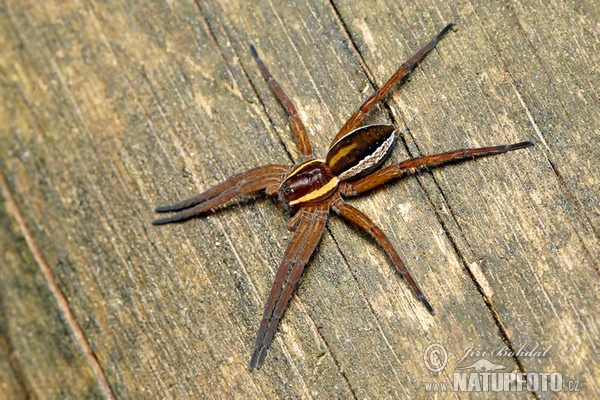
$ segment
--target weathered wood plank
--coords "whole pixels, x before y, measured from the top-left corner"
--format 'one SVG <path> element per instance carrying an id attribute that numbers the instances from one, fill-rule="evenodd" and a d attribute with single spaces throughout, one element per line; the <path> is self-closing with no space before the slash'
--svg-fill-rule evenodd
<path id="1" fill-rule="evenodd" d="M 31 251 L 17 220 L 9 220 L 7 213 L 1 212 L 1 231 L 0 252 L 2 259 L 0 266 L 0 294 L 0 362 L 0 396 L 7 399 L 44 398 L 100 398 L 104 397 L 102 384 L 97 380 L 92 369 L 88 363 L 80 345 L 65 321 L 63 311 L 57 302 L 39 265 Z M 15 213 L 14 205 L 5 195 L 5 190 L 1 190 L 3 202 L 11 215 Z M 0 175 L 0 189 L 5 189 L 5 183 Z"/>
<path id="2" fill-rule="evenodd" d="M 0 111 L 0 169 L 68 301 L 116 397 L 346 397 L 367 398 L 425 396 L 425 382 L 452 382 L 452 371 L 479 358 L 458 359 L 469 346 L 482 351 L 505 345 L 515 350 L 528 343 L 550 349 L 546 357 L 488 358 L 512 371 L 561 372 L 566 379 L 580 379 L 583 396 L 592 397 L 600 391 L 598 371 L 593 368 L 598 348 L 598 219 L 600 214 L 597 122 L 600 118 L 597 40 L 598 8 L 590 2 L 533 7 L 529 4 L 445 3 L 433 0 L 411 5 L 370 2 L 246 2 L 209 0 L 203 2 L 71 4 L 8 1 L 2 9 L 0 73 L 3 101 Z M 153 207 L 203 190 L 236 172 L 267 163 L 292 163 L 298 155 L 283 111 L 262 80 L 247 49 L 251 40 L 295 103 L 310 132 L 316 152 L 322 154 L 345 118 L 412 53 L 450 20 L 459 25 L 367 122 L 393 122 L 405 130 L 393 160 L 462 147 L 535 140 L 535 148 L 442 169 L 398 182 L 352 202 L 384 228 L 437 310 L 436 317 L 429 316 L 394 272 L 382 252 L 370 240 L 334 218 L 283 321 L 263 370 L 249 374 L 246 368 L 263 304 L 288 238 L 285 210 L 267 200 L 240 203 L 207 218 L 176 226 L 150 227 Z M 423 362 L 423 352 L 431 343 L 443 344 L 451 358 L 445 372 L 432 375 Z M 35 263 L 16 262 L 5 268 L 16 282 L 34 274 Z M 33 373 L 24 369 L 25 379 L 56 380 L 57 370 L 47 367 Z M 7 310 L 19 302 L 13 285 L 3 285 L 2 302 Z M 31 296 L 37 310 L 52 309 L 52 298 Z M 19 233 L 2 234 L 2 249 L 8 249 Z M 11 253 L 27 259 L 26 248 L 2 253 L 3 266 Z M 3 366 L 0 381 L 20 390 Z M 68 389 L 84 391 L 95 385 L 88 379 Z M 55 357 L 51 351 L 36 354 L 45 366 Z M 2 218 L 2 232 L 14 232 L 7 218 Z M 61 326 L 58 316 L 40 324 Z M 13 315 L 4 326 L 23 322 Z M 37 397 L 52 396 L 32 386 Z"/>
<path id="3" fill-rule="evenodd" d="M 444 67 L 435 70 L 441 76 L 419 85 L 416 78 L 399 94 L 400 112 L 408 115 L 412 106 L 420 110 L 437 101 L 435 113 L 443 113 L 441 119 L 416 117 L 410 128 L 418 153 L 437 152 L 454 137 L 458 145 L 470 138 L 477 144 L 537 137 L 537 147 L 530 155 L 514 153 L 500 159 L 490 159 L 433 172 L 433 179 L 423 176 L 423 185 L 438 210 L 444 228 L 457 247 L 464 265 L 469 268 L 507 340 L 515 350 L 528 343 L 551 348 L 549 358 L 521 357 L 518 362 L 524 371 L 562 371 L 569 380 L 577 375 L 592 392 L 598 390 L 598 373 L 582 360 L 582 355 L 597 353 L 598 324 L 593 322 L 592 304 L 598 300 L 598 226 L 597 222 L 599 178 L 596 160 L 599 156 L 597 120 L 599 111 L 596 85 L 586 80 L 599 78 L 593 71 L 597 56 L 594 51 L 594 42 L 584 42 L 585 35 L 570 39 L 572 19 L 594 19 L 593 15 L 576 15 L 561 2 L 544 10 L 530 10 L 523 19 L 533 25 L 523 29 L 512 7 L 500 8 L 481 3 L 456 10 L 456 20 L 461 26 L 455 37 L 442 47 L 448 51 Z M 389 9 L 376 15 L 369 12 L 369 19 L 393 33 L 399 28 L 389 16 L 398 15 L 398 10 Z M 379 50 L 373 55 L 365 45 L 364 58 L 383 69 L 388 62 Z M 421 13 L 403 13 L 407 26 L 419 25 Z M 360 11 L 352 7 L 342 18 L 348 21 Z M 550 33 L 563 38 L 561 51 Z M 577 56 L 568 53 L 578 44 Z M 429 96 L 420 96 L 418 91 L 429 90 Z M 576 372 L 571 370 L 573 365 L 580 365 Z M 481 335 L 486 330 L 476 326 Z M 576 89 L 580 96 L 569 93 Z M 573 66 L 574 74 L 565 65 Z M 581 337 L 589 338 L 582 345 Z M 587 29 L 579 26 L 581 34 Z M 428 72 L 428 64 L 421 69 Z"/>

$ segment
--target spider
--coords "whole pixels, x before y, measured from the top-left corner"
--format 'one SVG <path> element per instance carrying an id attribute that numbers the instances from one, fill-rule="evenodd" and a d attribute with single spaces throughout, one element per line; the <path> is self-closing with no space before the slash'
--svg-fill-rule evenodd
<path id="1" fill-rule="evenodd" d="M 331 211 L 370 234 L 384 249 L 397 271 L 404 279 L 416 297 L 433 316 L 433 308 L 409 272 L 384 232 L 367 216 L 343 200 L 375 188 L 393 179 L 437 165 L 478 157 L 503 153 L 532 146 L 532 142 L 527 141 L 514 144 L 480 148 L 461 149 L 427 156 L 413 158 L 384 168 L 380 168 L 390 155 L 396 140 L 396 128 L 391 125 L 378 125 L 360 126 L 368 112 L 432 50 L 453 26 L 452 22 L 398 68 L 393 75 L 353 113 L 334 138 L 324 159 L 315 158 L 304 126 L 293 103 L 272 75 L 252 44 L 250 51 L 263 77 L 289 115 L 289 122 L 294 133 L 302 160 L 296 165 L 267 165 L 231 176 L 222 183 L 198 195 L 171 205 L 158 207 L 154 210 L 159 213 L 174 212 L 171 216 L 154 220 L 153 225 L 173 223 L 204 215 L 240 195 L 263 191 L 270 196 L 276 196 L 289 208 L 291 215 L 287 226 L 293 235 L 286 249 L 267 300 L 251 358 L 248 367 L 250 371 L 261 368 L 280 321 L 303 272 L 321 238 Z"/>

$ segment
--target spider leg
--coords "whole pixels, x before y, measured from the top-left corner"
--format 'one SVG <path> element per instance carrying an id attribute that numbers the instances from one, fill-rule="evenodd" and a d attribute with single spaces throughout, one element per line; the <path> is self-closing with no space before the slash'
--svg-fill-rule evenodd
<path id="1" fill-rule="evenodd" d="M 249 370 L 259 369 L 262 365 L 279 323 L 302 274 L 306 265 L 320 240 L 325 227 L 329 209 L 329 202 L 318 204 L 301 208 L 297 213 L 302 213 L 300 220 L 293 236 L 284 254 L 283 259 L 275 276 L 274 282 L 265 306 L 262 320 L 258 331 L 253 353 L 248 366 Z"/>
<path id="2" fill-rule="evenodd" d="M 264 62 L 260 57 L 256 49 L 253 44 L 250 44 L 250 51 L 255 60 L 263 77 L 266 81 L 272 91 L 276 96 L 287 112 L 289 116 L 289 122 L 292 129 L 293 130 L 298 144 L 299 150 L 305 160 L 312 159 L 312 149 L 307 134 L 306 129 L 302 121 L 298 115 L 297 111 L 293 103 L 278 82 L 273 76 Z"/>
<path id="3" fill-rule="evenodd" d="M 200 194 L 171 205 L 156 207 L 155 211 L 159 213 L 170 212 L 177 212 L 169 217 L 157 219 L 152 222 L 153 225 L 161 225 L 176 222 L 180 222 L 205 213 L 225 203 L 238 195 L 250 193 L 265 189 L 268 194 L 272 194 L 278 187 L 289 168 L 288 166 L 282 165 L 270 165 L 256 168 L 243 173 L 239 173 L 230 177 L 222 183 Z"/>
<path id="4" fill-rule="evenodd" d="M 501 154 L 511 151 L 525 148 L 534 145 L 529 141 L 514 144 L 480 148 L 461 149 L 428 156 L 418 157 L 406 160 L 400 163 L 383 168 L 363 178 L 353 182 L 345 182 L 340 186 L 341 193 L 345 196 L 353 196 L 375 188 L 393 179 L 408 173 L 414 173 L 426 168 L 440 165 L 445 163 L 462 161 L 479 157 Z"/>
<path id="5" fill-rule="evenodd" d="M 403 63 L 397 71 L 372 95 L 354 112 L 341 129 L 331 143 L 332 145 L 344 136 L 358 127 L 362 122 L 371 108 L 375 106 L 389 91 L 394 85 L 411 72 L 414 67 L 434 48 L 441 39 L 455 24 L 450 23 L 431 40 L 416 53 Z"/>
<path id="6" fill-rule="evenodd" d="M 333 210 L 340 216 L 366 231 L 383 247 L 390 258 L 399 274 L 404 278 L 415 295 L 422 303 L 431 315 L 435 314 L 433 308 L 422 292 L 417 284 L 412 277 L 391 243 L 387 237 L 381 229 L 373 223 L 371 219 L 359 210 L 341 201 L 334 203 Z"/>

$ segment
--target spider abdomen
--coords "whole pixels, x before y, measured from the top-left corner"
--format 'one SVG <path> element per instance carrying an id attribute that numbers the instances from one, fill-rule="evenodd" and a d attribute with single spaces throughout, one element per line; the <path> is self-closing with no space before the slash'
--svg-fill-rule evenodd
<path id="1" fill-rule="evenodd" d="M 304 163 L 295 168 L 286 178 L 281 185 L 280 191 L 290 206 L 295 206 L 301 204 L 309 204 L 321 201 L 332 195 L 336 190 L 340 180 L 335 176 L 327 165 L 323 160 L 312 160 Z"/>
<path id="2" fill-rule="evenodd" d="M 395 139 L 395 127 L 390 125 L 371 125 L 356 129 L 341 138 L 331 146 L 326 158 L 326 163 L 335 176 L 337 176 L 341 181 L 357 179 L 367 175 L 376 169 L 387 159 L 391 152 Z"/>

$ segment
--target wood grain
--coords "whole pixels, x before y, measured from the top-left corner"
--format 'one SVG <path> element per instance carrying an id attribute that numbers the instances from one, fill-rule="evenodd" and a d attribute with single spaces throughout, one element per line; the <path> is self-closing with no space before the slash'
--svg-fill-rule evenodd
<path id="1" fill-rule="evenodd" d="M 596 315 L 599 297 L 600 186 L 598 33 L 600 9 L 594 2 L 445 2 L 430 0 L 411 5 L 385 1 L 287 1 L 75 2 L 5 0 L 0 7 L 0 168 L 3 206 L 0 210 L 0 393 L 9 398 L 315 398 L 428 398 L 427 383 L 453 383 L 452 373 L 484 357 L 511 372 L 560 372 L 565 380 L 579 380 L 578 398 L 600 397 L 600 377 L 597 365 L 600 323 Z M 263 197 L 247 198 L 205 218 L 174 226 L 152 227 L 153 207 L 195 194 L 238 172 L 269 163 L 291 164 L 299 158 L 284 110 L 265 84 L 248 49 L 250 40 L 290 96 L 308 129 L 315 153 L 323 156 L 331 139 L 348 116 L 409 56 L 450 21 L 458 25 L 399 88 L 369 115 L 366 123 L 394 123 L 404 131 L 391 160 L 395 161 L 454 149 L 534 140 L 533 148 L 438 169 L 399 181 L 350 202 L 383 228 L 438 313 L 430 317 L 371 239 L 333 216 L 284 318 L 261 371 L 246 370 L 265 299 L 289 238 L 283 207 Z M 466 349 L 483 352 L 503 346 L 514 352 L 527 345 L 548 350 L 545 357 L 475 355 L 460 360 Z M 450 358 L 442 373 L 430 373 L 423 360 L 428 345 L 443 344 Z M 529 397 L 553 395 L 540 390 Z"/>

